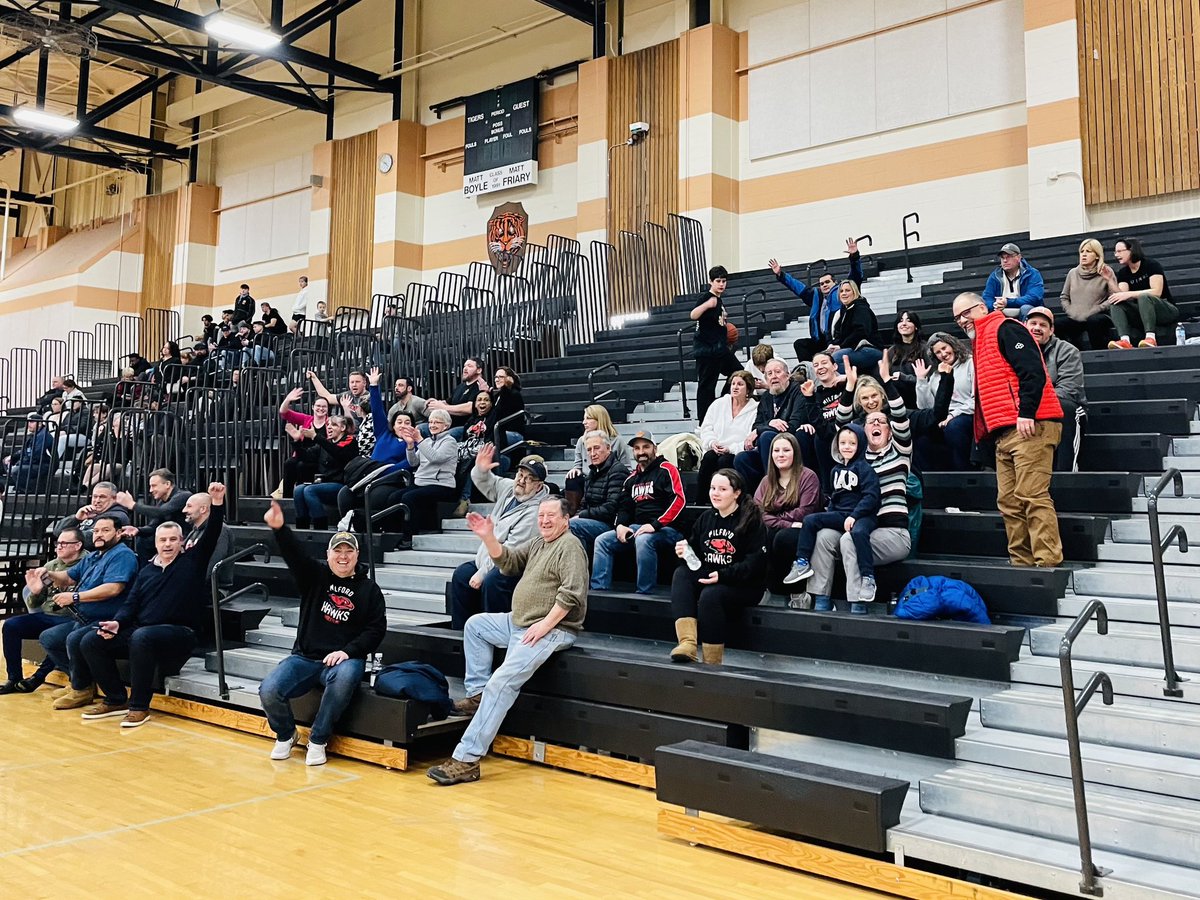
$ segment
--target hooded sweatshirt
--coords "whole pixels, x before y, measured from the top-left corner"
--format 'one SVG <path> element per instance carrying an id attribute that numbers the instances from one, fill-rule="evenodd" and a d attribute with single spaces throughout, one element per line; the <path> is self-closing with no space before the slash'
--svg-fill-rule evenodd
<path id="1" fill-rule="evenodd" d="M 861 426 L 851 423 L 838 429 L 834 436 L 831 451 L 834 461 L 831 477 L 832 492 L 827 510 L 858 519 L 877 515 L 881 501 L 880 481 L 875 471 L 865 458 L 867 443 L 865 432 Z M 844 461 L 838 451 L 837 442 L 842 431 L 852 431 L 859 440 L 854 455 L 849 462 Z"/>
<path id="2" fill-rule="evenodd" d="M 717 583 L 737 586 L 751 592 L 762 589 L 766 582 L 767 570 L 767 529 L 759 515 L 747 516 L 748 521 L 739 524 L 742 510 L 737 508 L 728 516 L 723 516 L 713 507 L 700 514 L 688 542 L 703 564 L 698 573 L 707 576 L 710 572 L 717 571 Z"/>
<path id="3" fill-rule="evenodd" d="M 539 504 L 551 496 L 549 489 L 545 485 L 526 500 L 517 500 L 514 495 L 515 479 L 497 477 L 493 472 L 473 467 L 471 473 L 472 481 L 488 499 L 494 500 L 494 506 L 490 516 L 494 524 L 495 538 L 502 546 L 517 547 L 526 544 L 537 535 L 537 512 Z M 477 570 L 481 576 L 486 575 L 497 564 L 491 558 L 485 546 L 481 544 L 475 556 Z"/>
<path id="4" fill-rule="evenodd" d="M 637 467 L 625 481 L 615 523 L 636 529 L 644 524 L 650 524 L 656 531 L 672 524 L 686 504 L 686 498 L 680 474 L 676 466 L 658 455 L 646 464 L 645 468 Z"/>

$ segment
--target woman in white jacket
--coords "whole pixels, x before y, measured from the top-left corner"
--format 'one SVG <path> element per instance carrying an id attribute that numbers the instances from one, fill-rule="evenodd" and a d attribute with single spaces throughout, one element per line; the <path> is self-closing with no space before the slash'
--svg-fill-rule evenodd
<path id="1" fill-rule="evenodd" d="M 930 358 L 930 366 L 924 377 L 918 377 L 916 396 L 919 409 L 932 409 L 939 382 L 943 375 L 936 370 L 939 363 L 948 363 L 953 366 L 954 384 L 948 416 L 940 425 L 941 441 L 937 437 L 918 439 L 916 446 L 917 465 L 922 471 L 945 469 L 963 471 L 971 469 L 971 453 L 974 440 L 973 427 L 975 407 L 975 370 L 969 347 L 963 342 L 947 334 L 939 332 L 931 336 L 927 343 Z"/>
<path id="2" fill-rule="evenodd" d="M 757 413 L 758 403 L 753 398 L 755 379 L 748 371 L 742 370 L 729 375 L 729 392 L 715 400 L 708 409 L 699 430 L 699 438 L 703 454 L 698 470 L 697 497 L 707 498 L 712 475 L 720 468 L 733 466 L 734 456 L 744 448 L 744 443 L 753 428 Z"/>

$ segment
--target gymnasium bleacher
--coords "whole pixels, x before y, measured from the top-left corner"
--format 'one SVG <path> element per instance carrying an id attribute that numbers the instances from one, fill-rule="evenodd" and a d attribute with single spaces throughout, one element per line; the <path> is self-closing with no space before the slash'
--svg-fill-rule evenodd
<path id="1" fill-rule="evenodd" d="M 1035 570 L 1010 567 L 992 472 L 926 472 L 923 527 L 916 557 L 878 570 L 880 597 L 892 597 L 915 575 L 947 575 L 971 583 L 987 603 L 992 626 L 790 610 L 780 594 L 745 612 L 721 668 L 670 665 L 669 567 L 660 566 L 660 594 L 634 595 L 628 568 L 613 591 L 591 593 L 584 638 L 544 667 L 521 694 L 494 751 L 658 789 L 661 801 L 788 832 L 821 847 L 893 856 L 916 869 L 956 873 L 980 884 L 1077 894 L 1080 874 L 1060 675 L 1060 647 L 1067 628 L 1095 597 L 1107 607 L 1108 634 L 1089 625 L 1073 645 L 1073 673 L 1080 686 L 1102 670 L 1112 681 L 1114 704 L 1092 703 L 1078 718 L 1094 855 L 1113 897 L 1194 896 L 1200 844 L 1200 693 L 1185 681 L 1181 696 L 1165 696 L 1148 505 L 1158 507 L 1162 530 L 1200 522 L 1200 347 L 1176 347 L 1162 334 L 1158 350 L 1085 352 L 1089 415 L 1078 473 L 1055 473 L 1052 484 L 1066 559 L 1060 568 Z M 560 487 L 585 404 L 603 402 L 623 436 L 646 426 L 663 435 L 694 429 L 695 366 L 688 348 L 690 294 L 673 295 L 613 328 L 622 298 L 604 293 L 606 256 L 551 242 L 536 264 L 547 282 L 447 278 L 398 298 L 375 298 L 372 310 L 339 310 L 333 326 L 275 346 L 278 365 L 244 370 L 235 384 L 218 372 L 178 394 L 156 394 L 157 408 L 126 410 L 136 441 L 126 472 L 170 464 L 191 487 L 228 477 L 237 550 L 267 547 L 233 564 L 236 597 L 217 612 L 224 638 L 166 680 L 162 710 L 261 729 L 256 683 L 291 649 L 298 612 L 295 588 L 261 521 L 284 449 L 274 408 L 310 366 L 334 389 L 350 369 L 378 359 L 392 376 L 418 372 L 427 396 L 444 394 L 465 354 L 488 349 L 488 366 L 514 364 L 521 374 L 533 438 Z M 447 582 L 479 544 L 462 520 L 445 516 L 439 532 L 415 535 L 412 549 L 397 551 L 374 524 L 362 536 L 390 611 L 381 662 L 423 660 L 455 679 L 463 676 L 462 635 L 447 627 Z M 957 292 L 982 289 L 1000 244 L 1014 238 L 1045 278 L 1051 307 L 1083 234 L 1033 241 L 1023 234 L 914 249 L 911 283 L 901 253 L 873 254 L 863 291 L 887 335 L 899 311 L 920 311 L 925 332 L 955 330 L 948 310 Z M 349 753 L 371 744 L 396 769 L 441 751 L 465 725 L 459 718 L 430 722 L 421 703 L 380 698 L 365 683 L 338 730 Z M 806 333 L 806 308 L 765 269 L 731 276 L 726 300 L 745 352 L 761 339 L 792 363 L 791 341 Z M 38 493 L 6 496 L 0 523 L 9 593 L 25 561 L 44 548 L 45 526 L 81 504 L 68 479 L 54 475 Z M 1200 672 L 1200 571 L 1182 546 L 1165 551 L 1165 578 L 1176 666 Z M 1140 226 L 1135 233 L 1166 268 L 1185 319 L 1200 315 L 1196 220 Z M 658 281 L 695 287 L 704 262 L 681 253 L 665 280 L 647 257 Z M 1184 472 L 1182 496 L 1147 496 L 1168 467 Z M 142 326 L 151 341 L 179 336 L 181 324 L 168 318 Z M 25 411 L 13 406 L 3 428 L 5 446 L 15 446 Z M 303 532 L 314 557 L 324 554 L 324 534 Z M 112 397 L 112 382 L 96 379 L 88 398 Z M 311 696 L 299 708 L 301 722 L 315 707 Z M 1094 233 L 1109 248 L 1117 232 Z"/>

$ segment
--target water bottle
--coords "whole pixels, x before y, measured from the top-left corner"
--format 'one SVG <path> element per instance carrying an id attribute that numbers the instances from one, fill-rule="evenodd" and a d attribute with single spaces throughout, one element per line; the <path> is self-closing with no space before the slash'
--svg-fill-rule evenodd
<path id="1" fill-rule="evenodd" d="M 1175 335 L 1175 341 L 1177 346 L 1182 346 L 1186 344 L 1187 336 L 1185 327 L 1182 323 L 1176 324 Z"/>
<path id="2" fill-rule="evenodd" d="M 688 568 L 692 571 L 698 571 L 701 566 L 701 562 L 690 545 L 685 543 L 685 548 L 683 558 Z"/>

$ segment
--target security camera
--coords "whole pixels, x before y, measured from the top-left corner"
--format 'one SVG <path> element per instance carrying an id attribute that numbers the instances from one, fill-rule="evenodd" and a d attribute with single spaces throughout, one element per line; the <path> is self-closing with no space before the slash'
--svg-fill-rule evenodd
<path id="1" fill-rule="evenodd" d="M 627 142 L 629 145 L 636 144 L 647 136 L 650 130 L 650 125 L 646 122 L 634 122 L 629 124 L 629 138 Z"/>

